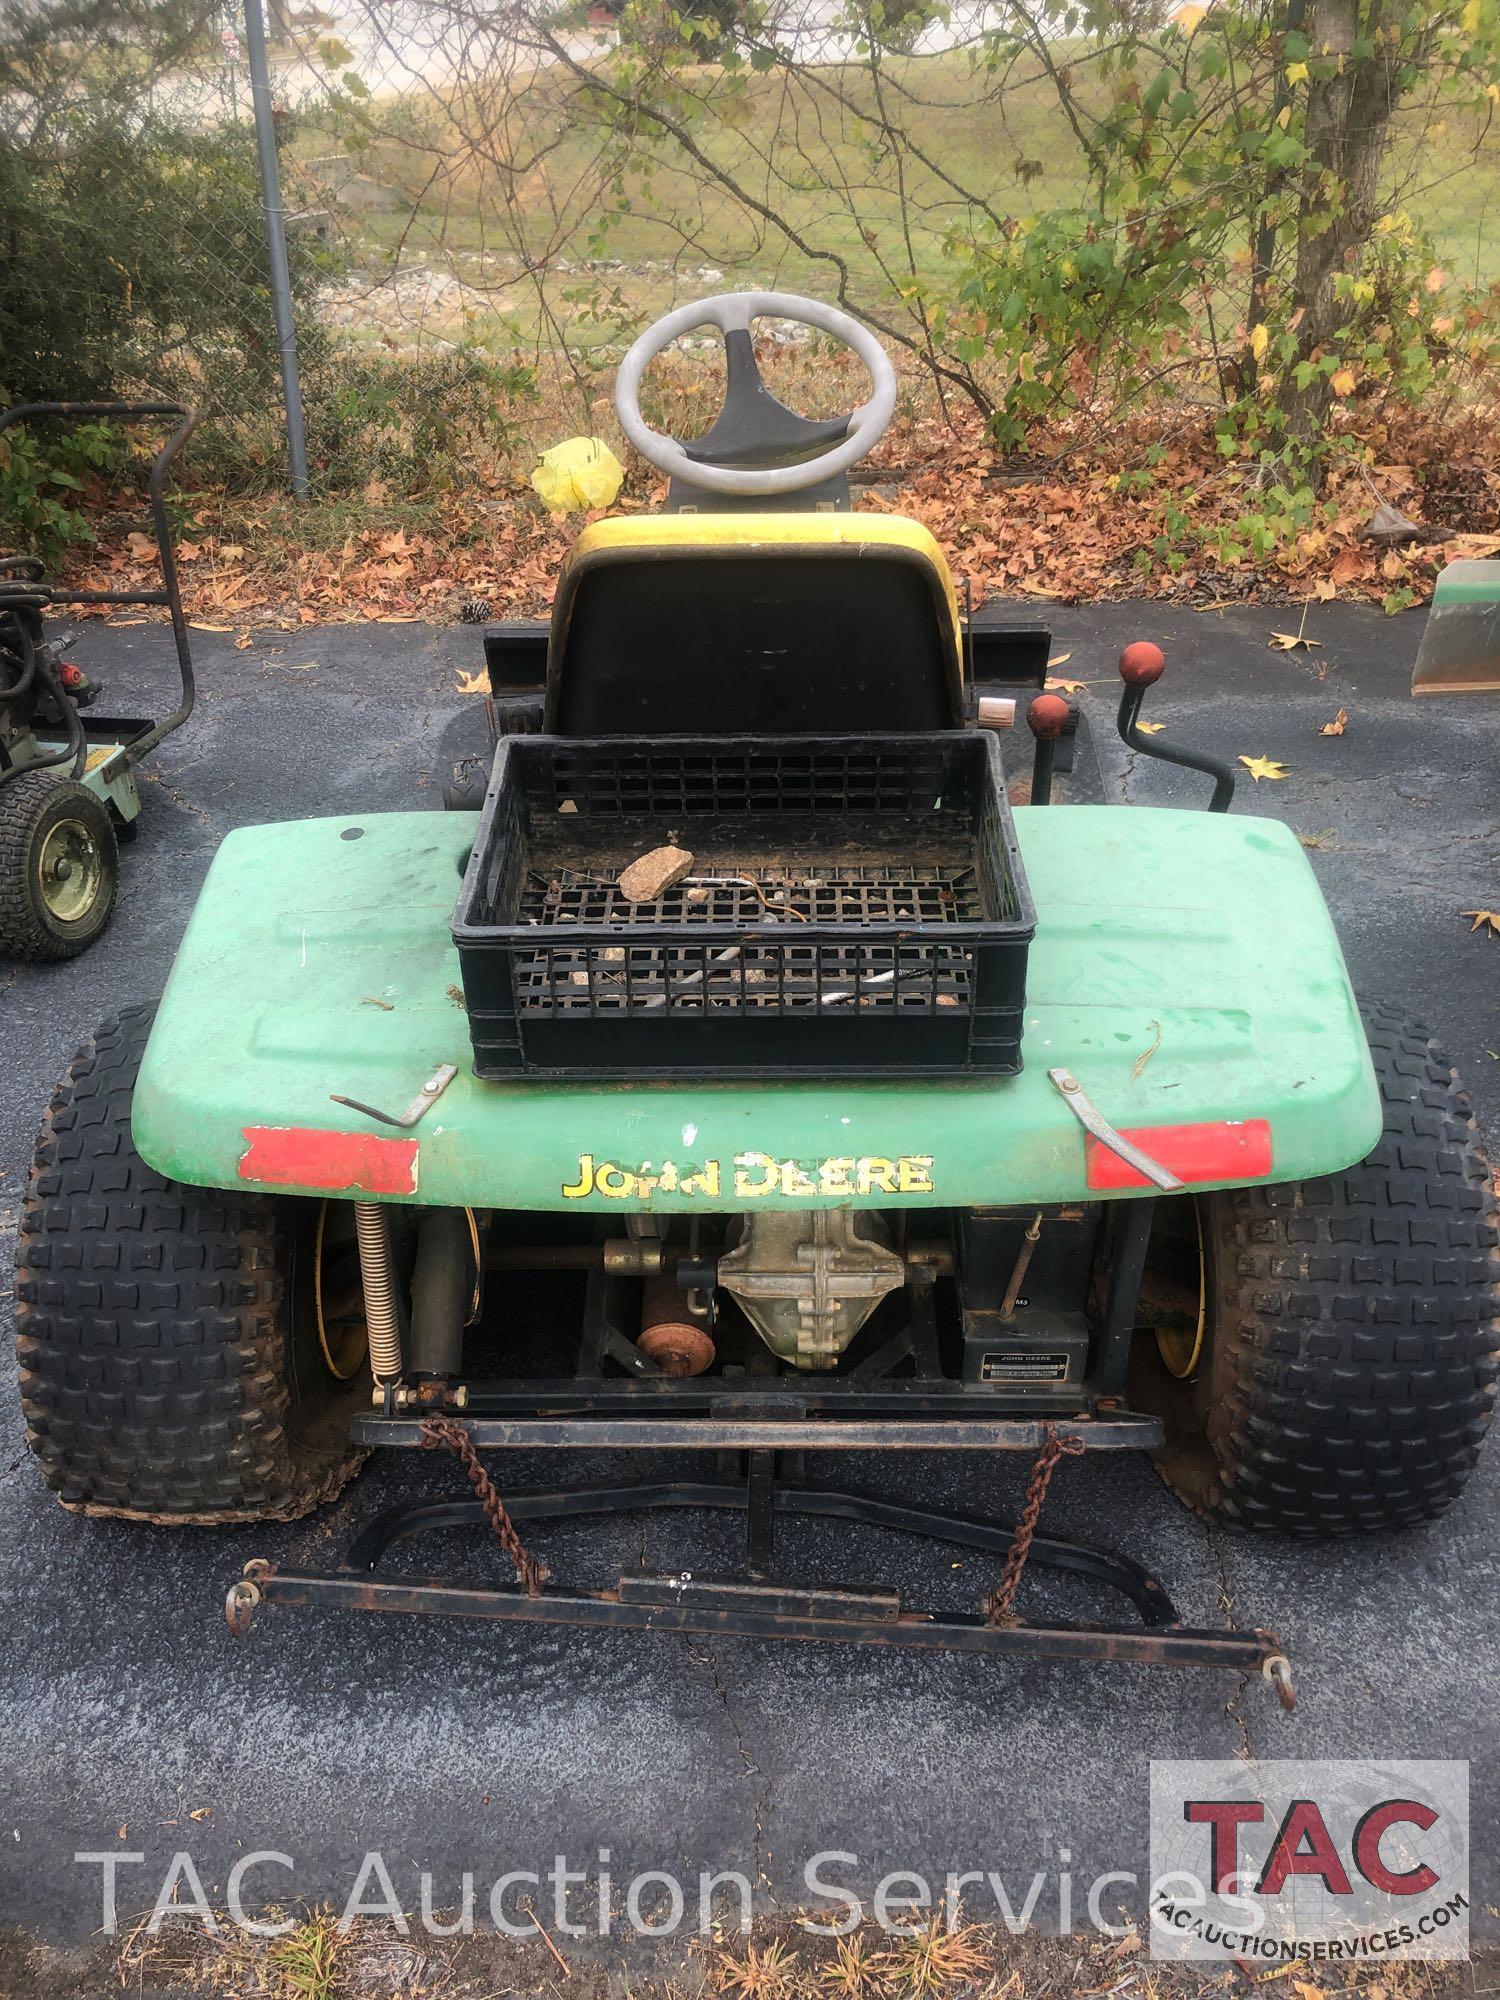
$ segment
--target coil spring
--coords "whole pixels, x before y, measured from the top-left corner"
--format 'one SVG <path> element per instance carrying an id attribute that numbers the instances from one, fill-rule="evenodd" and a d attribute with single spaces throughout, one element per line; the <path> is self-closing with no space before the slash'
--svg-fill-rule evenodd
<path id="1" fill-rule="evenodd" d="M 397 1380 L 402 1372 L 400 1323 L 392 1268 L 388 1219 L 382 1204 L 356 1201 L 354 1210 L 372 1373 L 377 1384 Z"/>

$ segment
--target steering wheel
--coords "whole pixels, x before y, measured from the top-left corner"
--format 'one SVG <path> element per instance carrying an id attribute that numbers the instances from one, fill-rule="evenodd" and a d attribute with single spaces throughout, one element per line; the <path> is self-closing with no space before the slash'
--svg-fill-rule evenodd
<path id="1" fill-rule="evenodd" d="M 635 341 L 618 368 L 614 403 L 623 431 L 644 458 L 677 480 L 719 494 L 766 497 L 797 492 L 845 471 L 875 446 L 894 413 L 897 383 L 893 366 L 875 334 L 843 310 L 797 295 L 747 290 L 693 302 L 661 317 Z M 817 421 L 800 416 L 778 400 L 765 385 L 756 362 L 749 326 L 754 319 L 769 314 L 832 334 L 859 355 L 872 381 L 872 395 L 846 417 Z M 650 361 L 684 333 L 701 326 L 715 326 L 724 337 L 727 381 L 724 405 L 709 432 L 688 444 L 652 429 L 640 414 L 640 383 Z"/>

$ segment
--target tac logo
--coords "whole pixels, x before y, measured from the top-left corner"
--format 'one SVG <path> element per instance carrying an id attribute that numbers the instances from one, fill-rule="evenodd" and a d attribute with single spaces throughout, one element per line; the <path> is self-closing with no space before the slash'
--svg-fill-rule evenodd
<path id="1" fill-rule="evenodd" d="M 1468 1957 L 1468 1765 L 1448 1762 L 1270 1760 L 1253 1765 L 1231 1760 L 1153 1762 L 1151 1769 L 1151 1911 L 1153 1956 L 1247 1961 L 1269 1967 L 1281 1963 L 1374 1964 L 1397 1958 L 1451 1959 Z"/>

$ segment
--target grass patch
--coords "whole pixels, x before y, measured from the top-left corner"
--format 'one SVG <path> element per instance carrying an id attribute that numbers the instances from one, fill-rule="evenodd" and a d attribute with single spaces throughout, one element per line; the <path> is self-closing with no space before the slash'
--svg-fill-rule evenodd
<path id="1" fill-rule="evenodd" d="M 0 1987 L 10 2000 L 58 2000 L 105 1989 L 219 2000 L 495 2000 L 502 1995 L 557 1995 L 562 2000 L 872 2000 L 1201 2000 L 1234 2000 L 1256 1994 L 1284 2000 L 1454 2000 L 1492 1989 L 1500 1958 L 1482 1949 L 1467 1963 L 1396 1963 L 1362 1968 L 1331 1963 L 1245 1975 L 1231 1967 L 1152 1960 L 1133 1929 L 1120 1938 L 1088 1932 L 1060 1938 L 963 1923 L 902 1936 L 869 1924 L 837 1940 L 808 1933 L 789 1917 L 766 1923 L 732 1945 L 692 1936 L 669 1940 L 570 1941 L 564 1971 L 542 1942 L 483 1933 L 462 1939 L 432 1939 L 414 1919 L 408 1937 L 365 1918 L 340 1933 L 330 1912 L 320 1910 L 281 1940 L 205 1936 L 195 1925 L 170 1926 L 119 1944 L 56 1952 L 14 1935 L 0 1938 Z"/>

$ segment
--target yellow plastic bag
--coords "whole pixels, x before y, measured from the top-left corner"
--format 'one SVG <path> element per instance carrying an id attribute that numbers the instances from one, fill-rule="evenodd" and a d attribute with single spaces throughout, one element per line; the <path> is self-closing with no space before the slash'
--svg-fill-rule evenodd
<path id="1" fill-rule="evenodd" d="M 603 440 L 579 436 L 567 440 L 547 450 L 532 474 L 532 484 L 545 505 L 556 513 L 606 507 L 614 501 L 624 478 L 624 469 Z"/>

